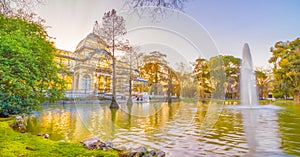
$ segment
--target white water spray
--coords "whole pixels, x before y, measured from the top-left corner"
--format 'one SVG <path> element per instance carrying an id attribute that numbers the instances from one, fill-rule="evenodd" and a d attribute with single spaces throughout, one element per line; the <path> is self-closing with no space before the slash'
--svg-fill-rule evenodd
<path id="1" fill-rule="evenodd" d="M 256 79 L 255 72 L 253 68 L 252 58 L 251 55 L 250 51 L 249 46 L 246 42 L 243 48 L 242 64 L 241 69 L 240 86 L 241 84 L 241 105 L 246 106 L 251 106 L 249 107 L 257 106 L 258 104 L 257 92 L 256 87 Z"/>

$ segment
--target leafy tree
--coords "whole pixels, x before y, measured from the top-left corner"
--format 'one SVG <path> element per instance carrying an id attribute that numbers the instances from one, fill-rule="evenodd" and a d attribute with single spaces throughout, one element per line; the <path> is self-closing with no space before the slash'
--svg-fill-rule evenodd
<path id="1" fill-rule="evenodd" d="M 98 33 L 110 48 L 112 53 L 113 59 L 113 75 L 112 82 L 113 82 L 112 86 L 113 92 L 112 101 L 110 105 L 110 108 L 119 108 L 115 98 L 116 98 L 116 63 L 115 52 L 116 48 L 120 47 L 121 40 L 122 38 L 121 37 L 126 34 L 125 21 L 125 20 L 122 16 L 118 16 L 115 9 L 113 9 L 110 11 L 105 13 L 103 17 L 102 18 L 102 28 L 97 31 L 100 33 Z"/>
<path id="2" fill-rule="evenodd" d="M 300 38 L 298 38 L 291 42 L 284 42 L 280 41 L 276 43 L 275 44 L 271 49 L 272 56 L 269 60 L 270 63 L 273 63 L 274 66 L 273 71 L 275 80 L 274 83 L 274 94 L 281 97 L 286 97 L 292 95 L 293 95 L 295 103 L 299 103 L 300 91 Z"/>
<path id="3" fill-rule="evenodd" d="M 150 54 L 144 56 L 144 65 L 141 69 L 142 76 L 147 79 L 150 86 L 154 85 L 154 92 L 156 96 L 158 88 L 156 84 L 158 84 L 161 80 L 159 79 L 161 79 L 164 72 L 162 66 L 167 64 L 167 63 L 166 59 L 165 61 L 166 55 L 161 53 L 158 51 L 152 51 L 154 52 L 150 52 Z"/>
<path id="4" fill-rule="evenodd" d="M 196 80 L 192 70 L 189 66 L 181 62 L 182 63 L 178 63 L 177 66 L 176 73 L 178 78 L 180 82 L 180 88 L 181 90 L 180 95 L 181 97 L 185 97 L 192 98 L 197 96 L 198 95 L 197 86 L 194 85 L 197 84 L 197 80 Z"/>
<path id="5" fill-rule="evenodd" d="M 63 80 L 59 77 L 58 72 L 60 68 L 53 59 L 56 51 L 52 43 L 48 41 L 49 36 L 40 25 L 33 22 L 29 22 L 19 18 L 10 18 L 0 14 L 0 88 L 1 106 L 0 110 L 1 116 L 6 116 L 9 114 L 16 114 L 29 111 L 31 107 L 46 100 L 49 100 L 53 101 L 63 96 L 64 90 L 63 91 L 64 84 Z"/>
<path id="6" fill-rule="evenodd" d="M 213 57 L 208 60 L 201 58 L 196 59 L 194 66 L 194 73 L 197 78 L 200 95 L 201 98 L 203 99 L 211 95 L 212 98 L 220 99 L 224 99 L 224 91 L 229 98 L 235 98 L 234 94 L 238 94 L 239 76 L 240 59 L 232 56 L 220 56 L 222 55 Z"/>
<path id="7" fill-rule="evenodd" d="M 225 87 L 225 91 L 227 98 L 236 98 L 240 95 L 238 95 L 239 91 L 239 85 L 240 67 L 241 59 L 233 56 L 221 56 L 223 63 L 224 69 L 226 76 Z"/>
<path id="8" fill-rule="evenodd" d="M 148 85 L 152 87 L 153 87 L 153 91 L 155 95 L 157 95 L 159 90 L 159 86 L 164 86 L 164 89 L 166 89 L 168 97 L 168 101 L 170 101 L 171 94 L 175 94 L 180 97 L 180 84 L 175 71 L 167 65 L 168 63 L 165 59 L 166 55 L 161 53 L 157 51 L 153 51 L 148 55 L 144 56 L 144 64 L 140 69 L 141 76 L 147 80 L 148 80 Z"/>
<path id="9" fill-rule="evenodd" d="M 212 93 L 211 97 L 214 99 L 223 99 L 225 95 L 224 96 L 226 77 L 225 70 L 223 61 L 222 56 L 217 56 L 210 58 L 208 61 L 208 68 L 210 73 L 210 77 L 212 92 L 210 93 Z"/>
<path id="10" fill-rule="evenodd" d="M 211 93 L 212 90 L 210 78 L 210 71 L 208 67 L 208 61 L 206 59 L 202 58 L 198 58 L 195 63 L 194 65 L 194 69 L 193 73 L 195 74 L 198 84 L 198 88 L 200 95 L 201 98 L 204 99 L 208 97 Z"/>
<path id="11" fill-rule="evenodd" d="M 271 81 L 272 83 L 272 77 L 271 70 L 267 69 L 258 68 L 257 70 L 256 68 L 256 80 L 258 89 L 258 93 L 260 98 L 265 98 L 269 95 L 268 94 L 271 90 L 272 86 Z"/>

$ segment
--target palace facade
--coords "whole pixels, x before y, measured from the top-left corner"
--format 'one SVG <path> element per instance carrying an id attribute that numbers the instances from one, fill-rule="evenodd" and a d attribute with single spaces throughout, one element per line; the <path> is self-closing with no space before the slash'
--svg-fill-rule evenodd
<path id="1" fill-rule="evenodd" d="M 106 44 L 98 35 L 94 33 L 89 33 L 84 39 L 80 41 L 76 48 L 74 52 L 62 50 L 58 50 L 55 60 L 63 66 L 66 70 L 60 73 L 61 77 L 65 80 L 67 90 L 66 97 L 75 96 L 90 95 L 102 93 L 112 93 L 112 65 L 113 61 L 112 56 Z M 147 81 L 139 76 L 139 71 L 134 69 L 130 70 L 129 64 L 116 59 L 116 75 L 117 81 L 116 92 L 122 94 L 128 94 L 129 88 L 129 84 L 130 72 L 133 79 L 133 92 L 144 92 Z"/>

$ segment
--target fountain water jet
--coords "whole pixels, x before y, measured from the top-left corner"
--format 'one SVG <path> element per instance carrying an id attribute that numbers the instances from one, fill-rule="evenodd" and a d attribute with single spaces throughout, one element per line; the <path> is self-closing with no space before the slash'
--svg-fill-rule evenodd
<path id="1" fill-rule="evenodd" d="M 258 102 L 257 92 L 256 85 L 256 77 L 255 72 L 253 68 L 253 64 L 249 46 L 246 42 L 243 48 L 243 52 L 241 70 L 240 84 L 241 90 L 241 106 L 240 111 L 242 115 L 243 122 L 243 126 L 245 133 L 249 149 L 249 156 L 265 156 L 282 155 L 280 139 L 280 135 L 277 131 L 278 127 L 277 118 L 277 114 L 276 110 L 281 108 L 275 106 L 269 105 L 260 106 Z M 269 117 L 275 118 L 271 120 Z"/>
<path id="2" fill-rule="evenodd" d="M 246 43 L 245 42 L 243 49 L 242 63 L 241 70 L 240 86 L 241 90 L 241 105 L 246 106 L 253 107 L 258 105 L 257 91 L 256 88 L 256 80 L 255 71 L 253 70 L 253 66 L 252 59 L 249 47 L 250 46 Z"/>

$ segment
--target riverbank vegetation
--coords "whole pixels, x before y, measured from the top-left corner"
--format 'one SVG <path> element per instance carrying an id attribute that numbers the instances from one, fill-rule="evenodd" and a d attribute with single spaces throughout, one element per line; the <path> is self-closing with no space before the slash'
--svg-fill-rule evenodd
<path id="1" fill-rule="evenodd" d="M 12 117 L 8 118 L 0 118 L 0 156 L 13 156 L 11 157 L 20 156 L 54 156 L 58 157 L 63 156 L 102 156 L 109 157 L 118 156 L 118 151 L 102 150 L 87 150 L 82 144 L 78 143 L 61 142 L 53 141 L 46 139 L 41 136 L 37 136 L 26 133 L 19 133 L 14 131 L 9 125 L 13 123 L 13 118 Z"/>

